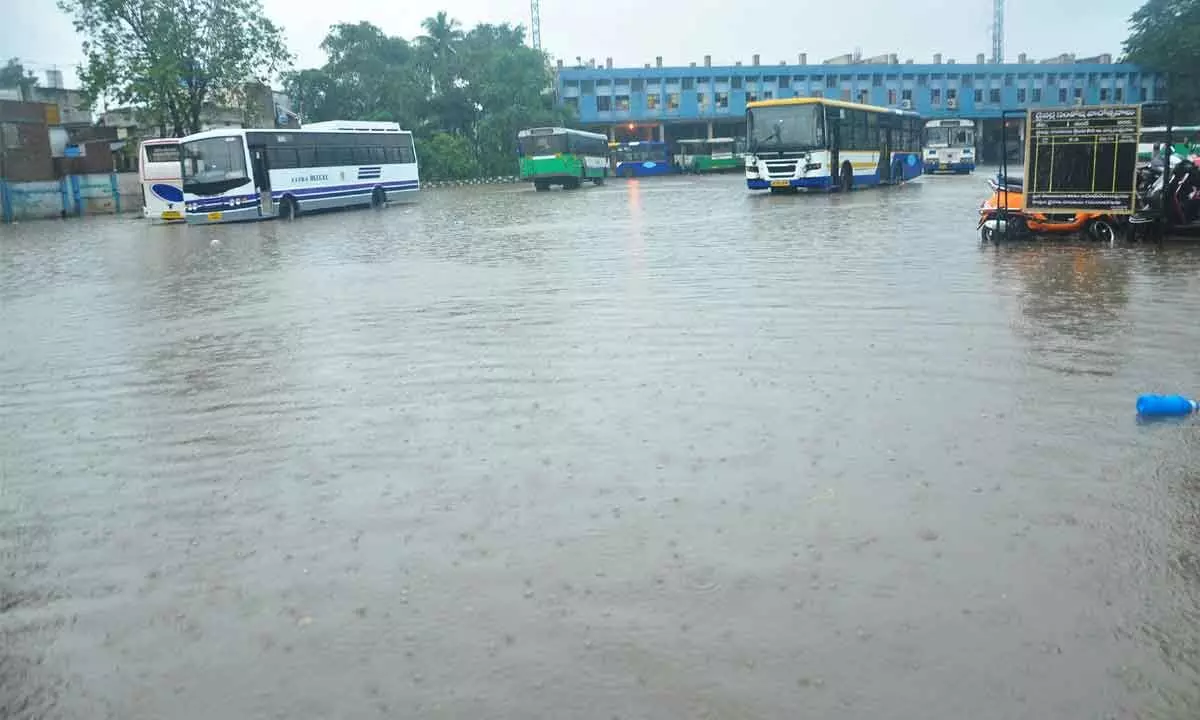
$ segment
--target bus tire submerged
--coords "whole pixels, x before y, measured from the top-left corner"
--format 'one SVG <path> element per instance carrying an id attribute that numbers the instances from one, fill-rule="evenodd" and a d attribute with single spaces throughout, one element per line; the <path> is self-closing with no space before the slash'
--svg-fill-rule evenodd
<path id="1" fill-rule="evenodd" d="M 387 199 L 385 190 L 381 187 L 376 187 L 372 192 L 370 204 L 372 208 L 378 209 L 382 208 L 386 205 Z"/>
<path id="2" fill-rule="evenodd" d="M 299 209 L 297 203 L 291 196 L 285 196 L 279 201 L 278 218 L 288 221 L 293 221 L 299 217 Z"/>
<path id="3" fill-rule="evenodd" d="M 849 161 L 845 161 L 842 165 L 838 178 L 838 189 L 842 192 L 849 192 L 853 190 L 853 168 Z"/>
<path id="4" fill-rule="evenodd" d="M 897 185 L 904 182 L 903 169 L 903 164 L 898 160 L 893 163 L 890 179 L 891 183 Z"/>

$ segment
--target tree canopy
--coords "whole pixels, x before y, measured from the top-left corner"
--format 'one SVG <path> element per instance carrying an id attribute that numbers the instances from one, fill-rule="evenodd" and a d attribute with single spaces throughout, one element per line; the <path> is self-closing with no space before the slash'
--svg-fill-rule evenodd
<path id="1" fill-rule="evenodd" d="M 94 104 L 101 97 L 142 106 L 151 116 L 160 117 L 177 136 L 200 130 L 202 112 L 207 105 L 242 106 L 245 84 L 266 79 L 290 59 L 280 30 L 264 14 L 259 0 L 59 0 L 59 6 L 73 17 L 76 30 L 84 37 L 83 48 L 85 60 L 80 72 L 85 96 Z"/>
<path id="2" fill-rule="evenodd" d="M 1147 0 L 1130 18 L 1131 33 L 1124 46 L 1127 60 L 1145 68 L 1165 74 L 1170 102 L 1181 112 L 1195 114 L 1200 108 L 1200 34 L 1196 33 L 1200 25 L 1200 0 Z"/>
<path id="3" fill-rule="evenodd" d="M 31 71 L 27 70 L 18 58 L 11 58 L 0 70 L 0 88 L 14 88 L 19 89 L 23 99 L 29 99 L 30 89 L 37 85 L 38 81 Z"/>
<path id="4" fill-rule="evenodd" d="M 328 59 L 322 67 L 305 69 L 285 74 L 285 91 L 305 121 L 340 119 L 371 119 L 395 121 L 416 133 L 424 175 L 433 179 L 513 174 L 516 161 L 516 132 L 527 126 L 566 123 L 570 118 L 554 105 L 553 76 L 545 54 L 526 46 L 523 26 L 482 24 L 468 31 L 442 11 L 422 22 L 423 35 L 412 40 L 387 35 L 371 23 L 334 25 L 321 45 Z"/>

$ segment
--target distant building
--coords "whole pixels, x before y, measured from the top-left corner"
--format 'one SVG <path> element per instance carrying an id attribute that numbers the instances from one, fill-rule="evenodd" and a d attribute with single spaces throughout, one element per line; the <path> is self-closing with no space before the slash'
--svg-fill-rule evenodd
<path id="1" fill-rule="evenodd" d="M 928 118 L 963 117 L 982 121 L 983 145 L 995 144 L 1002 110 L 1079 105 L 1137 103 L 1163 99 L 1162 78 L 1131 64 L 1113 64 L 1110 54 L 1077 60 L 1074 55 L 1060 55 L 1045 62 L 1029 61 L 1023 53 L 1014 64 L 988 64 L 980 54 L 972 64 L 960 64 L 936 54 L 930 64 L 901 63 L 895 54 L 879 55 L 863 60 L 858 52 L 833 57 L 820 64 L 809 64 L 806 53 L 775 65 L 762 65 L 756 55 L 751 65 L 713 66 L 709 55 L 698 65 L 663 67 L 661 57 L 641 68 L 614 68 L 609 58 L 603 68 L 579 58 L 576 67 L 558 66 L 556 85 L 559 104 L 576 112 L 582 125 L 615 138 L 667 139 L 744 135 L 745 103 L 758 99 L 801 97 L 823 97 L 913 110 Z"/>

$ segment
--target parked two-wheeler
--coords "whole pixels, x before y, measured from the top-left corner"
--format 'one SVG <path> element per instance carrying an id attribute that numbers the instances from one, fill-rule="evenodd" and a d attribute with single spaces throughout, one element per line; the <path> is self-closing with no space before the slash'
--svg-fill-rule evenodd
<path id="1" fill-rule="evenodd" d="M 993 179 L 988 180 L 993 194 L 981 204 L 978 228 L 982 241 L 996 243 L 1003 239 L 1024 239 L 1044 235 L 1082 234 L 1091 239 L 1104 242 L 1113 242 L 1122 223 L 1120 216 L 1105 213 L 1052 214 L 1026 211 L 1025 206 L 1022 178 L 998 175 Z"/>

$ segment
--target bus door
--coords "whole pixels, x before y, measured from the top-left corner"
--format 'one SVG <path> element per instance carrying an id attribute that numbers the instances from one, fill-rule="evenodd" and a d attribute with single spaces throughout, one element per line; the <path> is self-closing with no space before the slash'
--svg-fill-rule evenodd
<path id="1" fill-rule="evenodd" d="M 830 159 L 830 179 L 833 187 L 838 187 L 840 178 L 840 150 L 842 134 L 842 119 L 845 112 L 841 109 L 826 108 L 825 113 L 829 137 Z"/>
<path id="2" fill-rule="evenodd" d="M 267 152 L 266 147 L 259 145 L 251 145 L 249 148 L 252 166 L 252 173 L 255 189 L 259 196 L 259 207 L 261 216 L 271 217 L 275 215 L 275 210 L 272 199 Z"/>
<path id="3" fill-rule="evenodd" d="M 893 129 L 889 118 L 885 115 L 879 118 L 878 133 L 878 144 L 880 155 L 878 166 L 878 172 L 881 183 L 890 183 L 894 180 L 891 176 L 892 165 L 891 161 L 893 141 L 892 137 Z"/>

